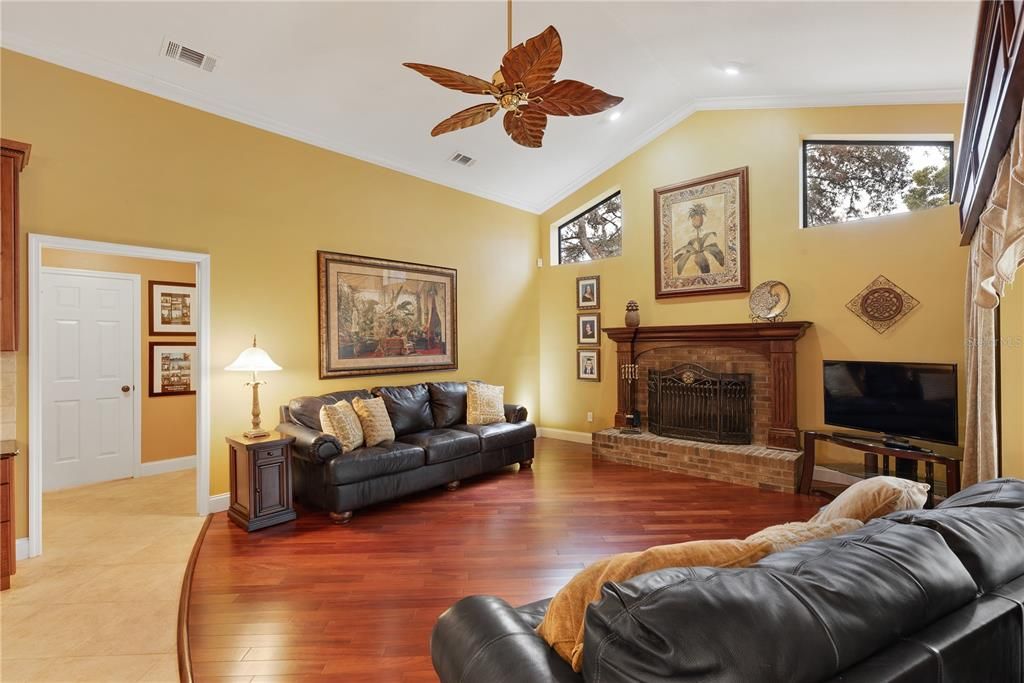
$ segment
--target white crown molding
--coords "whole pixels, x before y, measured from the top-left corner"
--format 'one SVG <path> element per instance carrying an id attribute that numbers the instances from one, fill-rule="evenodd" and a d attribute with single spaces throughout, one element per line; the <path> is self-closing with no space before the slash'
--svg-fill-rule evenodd
<path id="1" fill-rule="evenodd" d="M 775 96 L 699 99 L 685 104 L 639 135 L 627 148 L 608 155 L 553 193 L 538 201 L 524 201 L 499 193 L 483 191 L 458 182 L 440 182 L 400 162 L 365 151 L 342 147 L 321 136 L 258 114 L 249 110 L 213 100 L 197 92 L 101 57 L 70 50 L 5 30 L 0 38 L 0 46 L 42 60 L 254 127 L 443 186 L 538 215 L 546 211 L 668 130 L 698 111 L 773 108 L 791 108 L 950 103 L 963 103 L 965 89 L 947 89 L 871 92 L 805 96 Z"/>
<path id="2" fill-rule="evenodd" d="M 732 98 L 705 98 L 688 103 L 673 112 L 639 136 L 628 148 L 609 155 L 578 176 L 541 202 L 548 210 L 602 174 L 658 137 L 699 111 L 728 110 L 866 106 L 910 104 L 941 104 L 964 103 L 965 89 L 937 89 L 931 90 L 875 92 L 830 95 L 826 96 L 775 96 Z"/>
<path id="3" fill-rule="evenodd" d="M 442 183 L 400 162 L 364 151 L 341 147 L 324 137 L 261 115 L 246 109 L 213 100 L 195 91 L 150 75 L 119 63 L 100 57 L 66 49 L 38 41 L 10 31 L 3 31 L 0 47 L 32 57 L 212 114 L 382 167 L 432 183 L 535 214 L 541 213 L 544 207 L 536 204 L 526 203 L 503 194 L 483 191 L 455 182 Z"/>

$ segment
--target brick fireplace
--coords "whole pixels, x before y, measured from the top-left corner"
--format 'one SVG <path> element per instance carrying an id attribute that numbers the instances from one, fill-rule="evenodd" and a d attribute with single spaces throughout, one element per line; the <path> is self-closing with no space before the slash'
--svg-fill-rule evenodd
<path id="1" fill-rule="evenodd" d="M 628 381 L 629 373 L 619 373 L 616 428 L 626 427 L 628 414 L 639 414 L 641 434 L 621 434 L 618 428 L 594 434 L 594 457 L 629 464 L 784 491 L 795 491 L 801 456 L 796 417 L 796 343 L 812 323 L 799 321 L 777 323 L 607 328 L 603 330 L 617 345 L 618 368 L 634 364 L 635 381 Z M 742 390 L 742 402 L 734 401 L 724 418 L 706 414 L 722 401 L 714 392 L 735 397 Z M 676 394 L 703 382 L 703 387 L 689 393 L 697 396 L 697 408 L 693 407 L 694 396 L 659 398 L 664 382 L 672 383 Z M 665 412 L 672 408 L 672 428 L 665 429 Z M 730 425 L 728 430 L 718 429 L 718 439 L 712 436 L 715 423 Z M 695 435 L 684 438 L 670 438 L 679 435 Z M 745 420 L 748 432 L 741 431 Z"/>

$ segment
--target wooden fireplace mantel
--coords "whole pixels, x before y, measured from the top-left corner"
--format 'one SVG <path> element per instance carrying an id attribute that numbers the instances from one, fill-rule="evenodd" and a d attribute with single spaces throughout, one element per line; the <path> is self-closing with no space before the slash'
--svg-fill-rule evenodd
<path id="1" fill-rule="evenodd" d="M 754 350 L 770 360 L 772 398 L 771 421 L 765 445 L 772 448 L 800 450 L 800 436 L 796 424 L 796 343 L 813 323 L 806 321 L 792 321 L 773 323 L 750 323 L 602 328 L 606 335 L 617 344 L 617 361 L 619 366 L 636 362 L 639 356 L 656 349 L 686 346 L 726 346 Z M 615 423 L 619 428 L 625 426 L 633 386 L 618 373 L 618 401 Z"/>

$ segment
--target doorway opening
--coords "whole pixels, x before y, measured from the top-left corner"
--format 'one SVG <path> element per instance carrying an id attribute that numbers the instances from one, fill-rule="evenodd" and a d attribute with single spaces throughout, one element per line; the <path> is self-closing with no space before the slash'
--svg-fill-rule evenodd
<path id="1" fill-rule="evenodd" d="M 102 481 L 195 469 L 195 511 L 205 516 L 209 508 L 209 256 L 205 254 L 29 234 L 29 428 L 28 557 L 42 554 L 43 492 Z"/>

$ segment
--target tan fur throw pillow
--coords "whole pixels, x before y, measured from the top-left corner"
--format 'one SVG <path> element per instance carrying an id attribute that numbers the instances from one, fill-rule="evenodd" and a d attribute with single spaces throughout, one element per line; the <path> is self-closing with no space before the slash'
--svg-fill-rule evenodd
<path id="1" fill-rule="evenodd" d="M 847 489 L 811 518 L 810 522 L 826 522 L 844 518 L 856 519 L 865 523 L 873 519 L 893 512 L 923 508 L 930 485 L 890 476 L 876 476 L 858 482 Z"/>
<path id="2" fill-rule="evenodd" d="M 348 401 L 342 400 L 335 404 L 322 406 L 320 412 L 320 420 L 323 432 L 334 436 L 339 440 L 343 453 L 349 452 L 363 445 L 364 441 L 364 435 L 360 421 L 352 406 Z"/>
<path id="3" fill-rule="evenodd" d="M 372 447 L 395 439 L 395 434 L 383 397 L 370 399 L 353 398 L 352 406 L 360 421 L 365 441 L 366 447 Z"/>
<path id="4" fill-rule="evenodd" d="M 553 597 L 543 620 L 535 631 L 546 640 L 561 657 L 570 663 L 576 672 L 581 672 L 583 659 L 584 618 L 587 606 L 600 598 L 602 586 L 608 582 L 621 582 L 648 572 L 671 567 L 744 567 L 752 565 L 770 553 L 772 547 L 766 542 L 752 542 L 737 540 L 707 540 L 652 547 L 644 551 L 619 554 L 591 564 L 575 576 Z"/>
<path id="5" fill-rule="evenodd" d="M 809 541 L 830 538 L 839 534 L 857 530 L 864 525 L 861 521 L 854 519 L 837 519 L 824 523 L 809 522 L 796 522 L 777 525 L 769 527 L 747 537 L 746 542 L 758 542 L 763 541 L 771 544 L 773 553 L 789 549 Z"/>
<path id="6" fill-rule="evenodd" d="M 469 382 L 467 386 L 467 424 L 474 425 L 482 425 L 506 422 L 504 410 L 504 387 L 485 384 L 477 382 Z"/>

